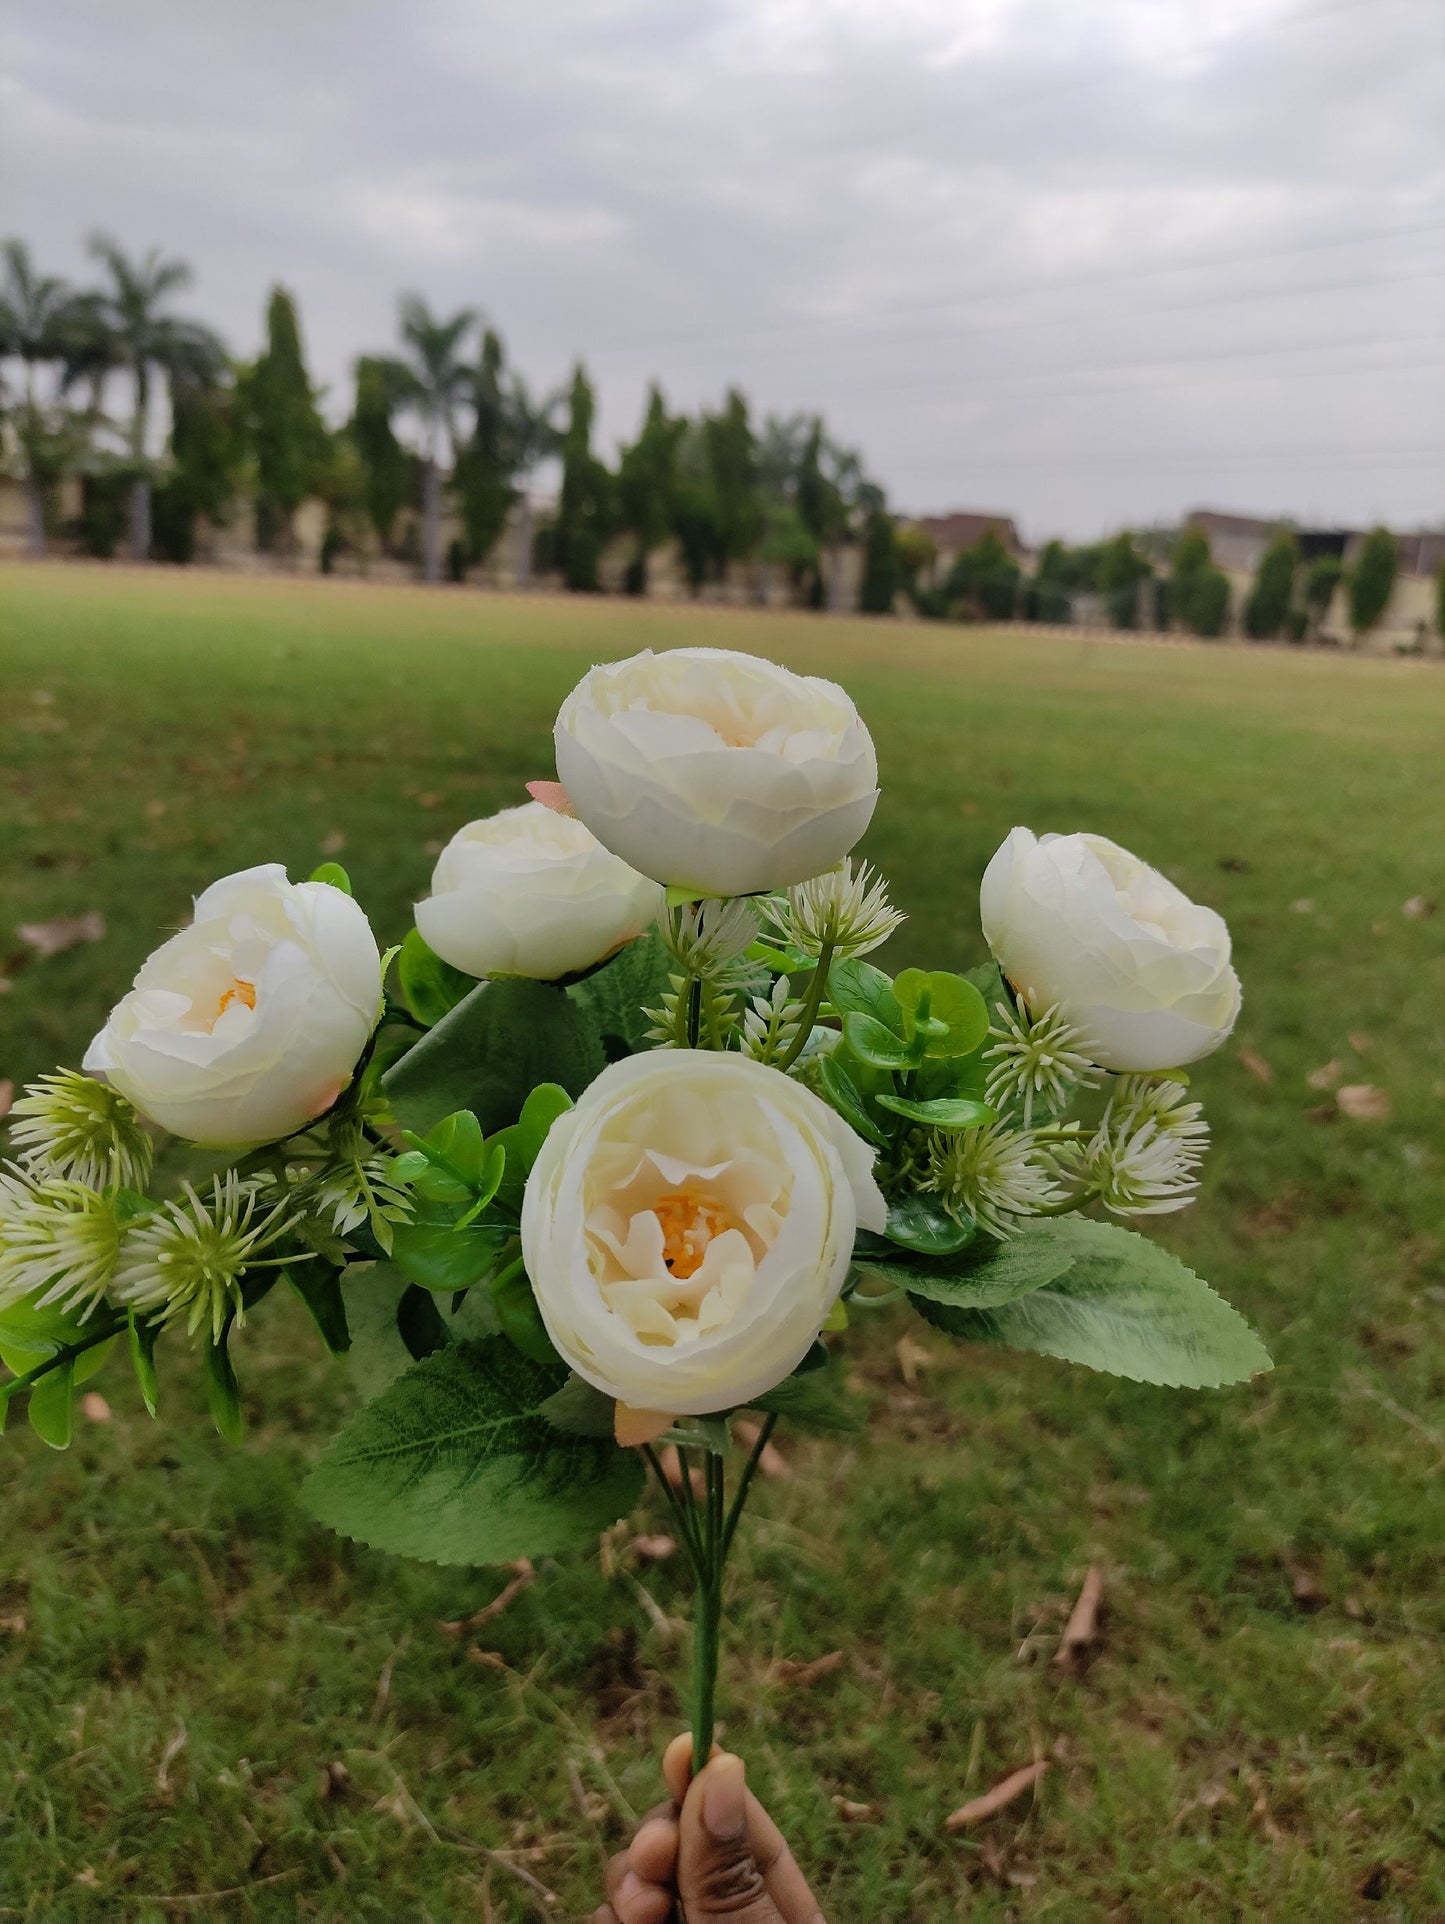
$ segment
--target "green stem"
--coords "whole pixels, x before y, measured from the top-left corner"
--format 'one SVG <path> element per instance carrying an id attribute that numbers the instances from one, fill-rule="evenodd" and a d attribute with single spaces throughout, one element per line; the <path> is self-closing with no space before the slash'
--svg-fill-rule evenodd
<path id="1" fill-rule="evenodd" d="M 55 1353 L 27 1372 L 0 1386 L 0 1408 L 4 1407 L 14 1396 L 30 1389 L 43 1377 L 73 1361 L 91 1349 L 119 1334 L 126 1326 L 123 1320 L 96 1329 L 81 1340 L 60 1346 Z"/>
<path id="2" fill-rule="evenodd" d="M 720 1649 L 723 1574 L 726 1552 L 723 1536 L 723 1460 L 709 1453 L 706 1462 L 705 1540 L 697 1568 L 697 1598 L 694 1643 L 693 1689 L 693 1775 L 703 1770 L 711 1754 L 716 1720 L 716 1694 Z"/>
<path id="3" fill-rule="evenodd" d="M 728 1554 L 753 1480 L 778 1421 L 777 1413 L 768 1413 L 740 1477 L 738 1488 L 722 1529 L 721 1553 L 724 1560 Z"/>
<path id="4" fill-rule="evenodd" d="M 823 944 L 809 984 L 795 1037 L 783 1059 L 776 1066 L 783 1071 L 789 1070 L 801 1055 L 810 1038 L 825 996 L 829 972 L 835 949 L 834 941 L 829 940 Z"/>
<path id="5" fill-rule="evenodd" d="M 700 1046 L 703 983 L 701 977 L 694 975 L 689 979 L 686 1023 L 687 1047 L 695 1049 Z"/>

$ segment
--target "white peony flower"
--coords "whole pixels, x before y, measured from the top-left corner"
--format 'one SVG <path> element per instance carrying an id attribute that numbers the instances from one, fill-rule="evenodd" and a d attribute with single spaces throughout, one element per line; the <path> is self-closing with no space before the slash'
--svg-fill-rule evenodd
<path id="1" fill-rule="evenodd" d="M 556 1348 L 582 1377 L 632 1410 L 699 1415 L 741 1405 L 788 1376 L 814 1342 L 846 1279 L 857 1227 L 882 1231 L 887 1209 L 871 1174 L 872 1152 L 811 1091 L 777 1071 L 738 1055 L 670 1051 L 631 1057 L 604 1070 L 550 1132 L 526 1185 L 521 1228 L 524 1254 L 541 1313 Z"/>
<path id="2" fill-rule="evenodd" d="M 323 882 L 290 883 L 282 866 L 271 863 L 219 879 L 196 900 L 194 922 L 152 954 L 86 1054 L 84 1069 L 118 1089 L 148 1118 L 178 1136 L 204 1145 L 233 1147 L 280 1140 L 324 1112 L 347 1083 L 376 1021 L 381 1002 L 381 957 L 362 909 L 344 892 Z"/>
<path id="3" fill-rule="evenodd" d="M 1088 834 L 1036 836 L 1016 827 L 990 861 L 981 885 L 981 921 L 990 949 L 1031 1013 L 1051 1011 L 1089 1037 L 1088 1054 L 1095 1063 L 1118 1072 L 1180 1067 L 1213 1051 L 1232 1030 L 1240 1008 L 1240 984 L 1231 964 L 1229 928 L 1215 911 L 1194 903 L 1159 873 L 1105 837 Z"/>
<path id="4" fill-rule="evenodd" d="M 514 975 L 551 980 L 588 968 L 649 927 L 662 905 L 663 890 L 604 848 L 584 824 L 534 801 L 468 824 L 451 839 L 436 863 L 430 898 L 416 905 L 416 925 L 428 945 L 449 964 L 472 976 Z"/>
<path id="5" fill-rule="evenodd" d="M 662 883 L 732 897 L 786 887 L 837 865 L 865 832 L 877 800 L 877 766 L 871 737 L 842 688 L 742 653 L 686 647 L 657 656 L 647 650 L 627 660 L 593 668 L 562 705 L 555 728 L 558 773 L 576 813 L 613 852 Z"/>

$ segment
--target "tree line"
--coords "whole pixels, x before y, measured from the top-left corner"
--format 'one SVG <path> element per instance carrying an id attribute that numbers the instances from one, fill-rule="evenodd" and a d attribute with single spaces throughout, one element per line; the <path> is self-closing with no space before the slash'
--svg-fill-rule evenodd
<path id="1" fill-rule="evenodd" d="M 942 568 L 925 528 L 897 521 L 858 453 L 838 445 L 817 414 L 770 415 L 756 423 L 744 394 L 732 387 L 717 410 L 674 414 L 654 383 L 636 436 L 609 466 L 594 448 L 595 392 L 580 360 L 566 385 L 536 394 L 510 360 L 500 334 L 472 307 L 438 316 L 415 294 L 399 301 L 396 350 L 359 356 L 349 417 L 330 427 L 306 365 L 296 302 L 280 285 L 269 294 L 263 349 L 253 362 L 236 359 L 213 329 L 175 309 L 193 277 L 189 265 L 154 248 L 137 257 L 100 233 L 89 242 L 97 284 L 80 288 L 38 270 L 22 240 L 0 249 L 0 356 L 6 453 L 27 489 L 30 549 L 43 553 L 65 477 L 81 478 L 80 543 L 91 554 L 190 561 L 203 523 L 223 527 L 241 499 L 253 503 L 257 548 L 285 558 L 296 553 L 296 514 L 309 498 L 325 503 L 321 566 L 375 551 L 417 564 L 425 580 L 460 579 L 489 556 L 513 521 L 516 577 L 525 584 L 535 568 L 582 592 L 598 589 L 604 551 L 626 542 L 625 589 L 644 594 L 655 555 L 670 543 L 693 593 L 747 566 L 781 574 L 798 604 L 823 607 L 840 599 L 831 574 L 844 548 L 858 549 L 856 604 L 863 612 L 889 613 L 905 598 L 925 617 L 1068 622 L 1085 595 L 1111 625 L 1221 635 L 1232 618 L 1230 584 L 1198 529 L 1161 539 L 1126 531 L 1098 544 L 1046 543 L 1029 575 L 992 528 Z M 1306 639 L 1317 633 L 1345 569 L 1331 554 L 1301 562 L 1293 534 L 1282 529 L 1265 552 L 1240 617 L 1250 637 Z M 1361 633 L 1377 622 L 1392 593 L 1399 558 L 1392 535 L 1372 530 L 1346 578 L 1351 624 Z M 547 459 L 561 466 L 556 510 L 543 527 L 531 526 L 530 483 Z M 164 453 L 151 452 L 158 401 L 169 403 Z M 458 531 L 442 551 L 448 507 Z"/>

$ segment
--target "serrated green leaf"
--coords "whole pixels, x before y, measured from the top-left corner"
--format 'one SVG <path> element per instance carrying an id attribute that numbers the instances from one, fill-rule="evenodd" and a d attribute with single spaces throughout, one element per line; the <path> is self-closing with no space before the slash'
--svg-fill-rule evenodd
<path id="1" fill-rule="evenodd" d="M 652 930 L 624 946 L 598 970 L 567 989 L 568 997 L 588 1014 L 603 1039 L 610 1059 L 645 1049 L 650 1022 L 646 1010 L 657 1006 L 667 989 L 673 965 L 662 942 Z"/>
<path id="2" fill-rule="evenodd" d="M 397 953 L 397 980 L 404 1002 L 416 1020 L 431 1028 L 477 988 L 477 980 L 443 961 L 426 942 L 414 926 L 407 934 Z"/>
<path id="3" fill-rule="evenodd" d="M 519 1215 L 526 1180 L 554 1122 L 573 1106 L 571 1097 L 558 1084 L 544 1083 L 530 1091 L 517 1122 L 492 1139 L 503 1149 L 506 1161 L 496 1195 L 497 1206 L 515 1219 Z"/>
<path id="4" fill-rule="evenodd" d="M 552 985 L 515 978 L 480 984 L 416 1044 L 383 1078 L 383 1086 L 401 1126 L 423 1136 L 445 1116 L 459 1109 L 471 1109 L 488 1135 L 515 1123 L 529 1094 L 540 1082 L 556 1083 L 571 1095 L 578 1096 L 606 1064 L 600 1037 L 591 1015 L 569 993 Z"/>
<path id="5" fill-rule="evenodd" d="M 541 1406 L 541 1411 L 547 1421 L 560 1430 L 574 1435 L 612 1439 L 615 1434 L 616 1401 L 574 1373 L 570 1375 L 562 1387 L 547 1398 Z"/>
<path id="6" fill-rule="evenodd" d="M 830 1373 L 822 1370 L 810 1370 L 801 1374 L 796 1372 L 762 1395 L 753 1399 L 748 1407 L 782 1416 L 802 1429 L 823 1433 L 845 1434 L 860 1431 L 864 1426 L 858 1413 L 840 1392 Z"/>
<path id="7" fill-rule="evenodd" d="M 877 1251 L 876 1238 L 854 1257 L 858 1266 L 946 1309 L 979 1309 L 1009 1302 L 1060 1277 L 1072 1266 L 1077 1242 L 1074 1218 L 1032 1223 L 1004 1242 L 980 1237 L 952 1257 L 901 1259 L 896 1251 L 891 1257 Z M 930 1314 L 930 1319 L 942 1328 L 953 1329 L 948 1317 Z"/>
<path id="8" fill-rule="evenodd" d="M 565 1383 L 565 1371 L 535 1364 L 498 1337 L 445 1349 L 414 1366 L 353 1418 L 333 1441 L 303 1486 L 310 1514 L 335 1530 L 379 1549 L 444 1564 L 475 1565 L 550 1554 L 590 1540 L 633 1507 L 642 1491 L 641 1457 L 606 1440 L 571 1435 L 548 1423 L 542 1407 Z"/>
<path id="9" fill-rule="evenodd" d="M 1243 1380 L 1273 1366 L 1266 1349 L 1241 1316 L 1170 1252 L 1116 1225 L 1076 1219 L 1071 1222 L 1072 1261 L 1058 1278 L 993 1308 L 950 1309 L 922 1297 L 915 1299 L 922 1315 L 956 1335 L 1042 1353 L 1133 1380 L 1177 1387 L 1215 1387 Z"/>
<path id="10" fill-rule="evenodd" d="M 968 1097 L 945 1097 L 915 1100 L 884 1094 L 877 1098 L 880 1106 L 901 1116 L 938 1129 L 948 1131 L 977 1127 L 996 1119 L 996 1111 L 981 1101 Z"/>
<path id="11" fill-rule="evenodd" d="M 308 879 L 313 882 L 321 883 L 334 887 L 351 897 L 354 893 L 348 872 L 343 866 L 333 861 L 326 861 L 314 869 Z"/>

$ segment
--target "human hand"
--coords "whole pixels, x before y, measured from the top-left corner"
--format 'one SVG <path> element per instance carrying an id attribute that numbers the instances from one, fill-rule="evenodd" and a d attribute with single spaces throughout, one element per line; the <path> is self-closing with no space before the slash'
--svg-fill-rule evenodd
<path id="1" fill-rule="evenodd" d="M 690 1924 L 823 1924 L 823 1915 L 779 1830 L 747 1787 L 742 1759 L 716 1750 L 702 1773 L 692 1779 L 691 1739 L 685 1735 L 673 1740 L 665 1753 L 662 1771 L 672 1799 L 647 1814 L 629 1848 L 612 1859 L 607 1870 L 608 1900 L 594 1914 L 593 1924 L 669 1924 L 682 1917 Z"/>

